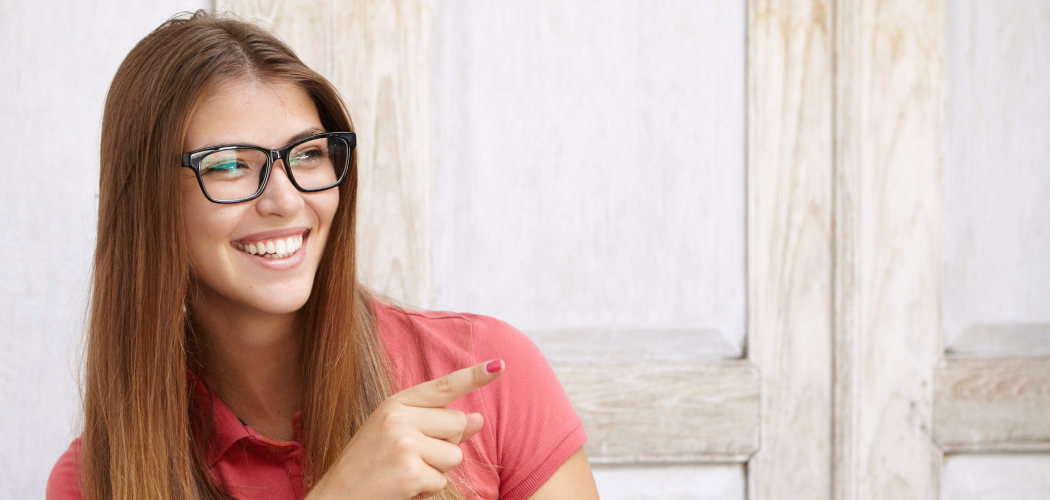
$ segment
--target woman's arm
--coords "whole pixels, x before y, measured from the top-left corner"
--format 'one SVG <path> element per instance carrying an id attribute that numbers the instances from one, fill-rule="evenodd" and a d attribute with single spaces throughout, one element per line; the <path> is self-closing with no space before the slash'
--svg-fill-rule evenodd
<path id="1" fill-rule="evenodd" d="M 599 498 L 591 469 L 585 451 L 581 448 L 571 455 L 545 484 L 531 496 L 528 500 L 595 500 Z"/>

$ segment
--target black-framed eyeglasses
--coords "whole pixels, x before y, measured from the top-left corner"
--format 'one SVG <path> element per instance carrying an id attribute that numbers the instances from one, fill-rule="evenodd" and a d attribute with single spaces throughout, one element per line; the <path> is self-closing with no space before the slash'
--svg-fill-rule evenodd
<path id="1" fill-rule="evenodd" d="M 212 202 L 226 204 L 248 201 L 256 198 L 264 192 L 274 161 L 282 160 L 287 176 L 296 189 L 303 192 L 318 192 L 338 186 L 347 175 L 353 150 L 356 145 L 356 134 L 351 132 L 329 132 L 310 136 L 297 141 L 282 149 L 275 150 L 249 145 L 227 145 L 205 148 L 182 154 L 182 166 L 193 169 L 203 193 Z"/>

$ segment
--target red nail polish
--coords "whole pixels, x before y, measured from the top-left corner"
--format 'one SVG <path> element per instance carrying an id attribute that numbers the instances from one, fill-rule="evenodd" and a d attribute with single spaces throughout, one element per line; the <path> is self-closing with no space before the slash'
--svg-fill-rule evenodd
<path id="1" fill-rule="evenodd" d="M 502 359 L 496 359 L 486 364 L 486 370 L 490 373 L 494 373 L 498 371 L 502 368 Z"/>

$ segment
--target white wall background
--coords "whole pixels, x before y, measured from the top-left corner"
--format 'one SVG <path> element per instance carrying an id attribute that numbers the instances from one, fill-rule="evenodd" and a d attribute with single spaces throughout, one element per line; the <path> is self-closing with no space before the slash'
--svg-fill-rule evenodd
<path id="1" fill-rule="evenodd" d="M 136 42 L 174 13 L 210 6 L 207 0 L 48 0 L 37 2 L 2 0 L 0 4 L 0 151 L 4 152 L 0 168 L 0 232 L 12 239 L 0 266 L 0 422 L 0 439 L 9 450 L 0 456 L 0 499 L 43 498 L 47 477 L 56 459 L 66 449 L 77 430 L 79 346 L 94 247 L 100 123 L 105 93 L 119 64 Z"/>

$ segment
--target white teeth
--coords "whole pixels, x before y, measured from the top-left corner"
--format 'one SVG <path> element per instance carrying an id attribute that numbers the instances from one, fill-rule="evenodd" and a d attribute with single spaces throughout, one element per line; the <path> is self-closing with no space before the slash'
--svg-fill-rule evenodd
<path id="1" fill-rule="evenodd" d="M 235 246 L 240 250 L 253 255 L 259 255 L 263 257 L 280 259 L 288 257 L 293 254 L 303 246 L 303 235 L 301 235 L 270 241 L 246 244 L 235 243 Z"/>

